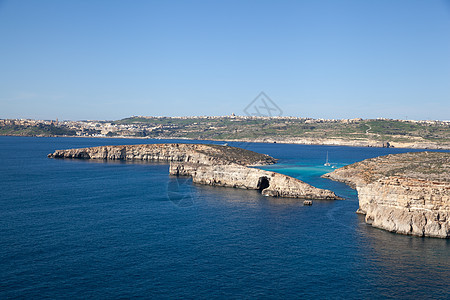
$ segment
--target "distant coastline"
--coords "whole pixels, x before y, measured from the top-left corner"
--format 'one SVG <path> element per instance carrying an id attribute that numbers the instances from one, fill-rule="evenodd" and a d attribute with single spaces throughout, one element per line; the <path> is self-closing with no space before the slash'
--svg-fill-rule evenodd
<path id="1" fill-rule="evenodd" d="M 317 141 L 318 140 L 300 141 L 285 140 L 257 139 L 242 139 L 236 140 L 226 139 L 199 139 L 183 137 L 147 137 L 125 136 L 81 136 L 59 135 L 8 135 L 0 134 L 0 136 L 19 137 L 48 137 L 71 138 L 86 138 L 90 139 L 94 138 L 109 139 L 137 139 L 144 140 L 148 139 L 161 140 L 188 140 L 203 141 L 249 143 L 262 143 L 269 144 L 276 143 L 280 144 L 303 145 L 330 146 L 357 147 L 372 147 L 383 148 L 383 145 L 377 145 L 356 141 L 347 141 L 341 142 L 333 139 Z M 434 150 L 450 150 L 450 145 L 425 144 L 427 145 L 420 144 L 398 143 L 394 143 L 389 148 L 415 149 Z"/>
<path id="2" fill-rule="evenodd" d="M 69 121 L 47 120 L 13 119 L 0 119 L 0 135 L 7 136 L 87 137 L 100 138 L 164 139 L 247 142 L 342 146 L 361 147 L 385 147 L 425 149 L 450 149 L 450 121 L 426 121 L 379 119 L 350 119 L 334 120 L 287 117 L 241 117 L 235 116 L 213 117 L 144 117 L 138 116 L 115 121 Z"/>

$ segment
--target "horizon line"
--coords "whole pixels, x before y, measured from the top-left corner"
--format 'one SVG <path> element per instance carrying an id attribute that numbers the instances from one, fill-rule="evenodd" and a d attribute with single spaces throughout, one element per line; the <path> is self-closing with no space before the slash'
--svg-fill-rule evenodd
<path id="1" fill-rule="evenodd" d="M 423 122 L 427 121 L 440 122 L 444 122 L 448 123 L 450 120 L 430 119 L 411 119 L 389 118 L 384 117 L 370 118 L 354 117 L 356 118 L 316 118 L 308 117 L 286 116 L 259 116 L 237 115 L 232 114 L 230 115 L 212 115 L 190 116 L 149 116 L 135 115 L 118 119 L 80 119 L 76 120 L 70 119 L 64 119 L 59 121 L 85 122 L 86 121 L 107 121 L 111 122 L 118 121 L 131 118 L 143 118 L 150 119 L 154 118 L 161 119 L 165 118 L 174 119 L 186 119 L 193 118 L 191 119 L 199 118 L 197 119 L 220 118 L 227 118 L 234 119 L 232 118 L 253 119 L 298 119 L 311 120 L 334 121 L 340 121 L 344 120 L 353 121 L 381 120 L 402 121 L 406 121 Z M 23 120 L 46 121 L 58 121 L 59 118 L 53 119 L 22 118 L 0 118 L 0 120 Z"/>

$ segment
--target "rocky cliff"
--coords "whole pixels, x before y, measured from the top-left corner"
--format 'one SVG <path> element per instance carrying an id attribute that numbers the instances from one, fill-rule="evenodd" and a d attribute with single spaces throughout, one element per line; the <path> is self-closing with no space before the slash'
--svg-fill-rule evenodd
<path id="1" fill-rule="evenodd" d="M 273 164 L 277 161 L 270 156 L 243 149 L 228 146 L 197 144 L 152 144 L 148 145 L 105 146 L 89 148 L 62 150 L 57 150 L 47 156 L 51 158 L 102 159 L 107 160 L 132 160 L 165 161 L 170 162 L 169 171 L 171 175 L 182 176 L 192 176 L 193 182 L 201 184 L 258 190 L 265 196 L 286 197 L 306 199 L 341 199 L 331 191 L 315 188 L 297 179 L 277 173 L 249 167 L 252 166 Z"/>
<path id="2" fill-rule="evenodd" d="M 264 165 L 276 163 L 276 160 L 270 156 L 239 148 L 219 145 L 193 144 L 185 144 L 175 143 L 173 144 L 151 144 L 135 145 L 103 146 L 87 148 L 61 150 L 57 150 L 53 153 L 47 155 L 51 158 L 70 158 L 112 160 L 135 160 L 158 161 L 165 161 L 169 162 L 173 161 L 186 162 L 209 165 L 220 164 L 257 165 Z"/>
<path id="3" fill-rule="evenodd" d="M 365 160 L 336 170 L 323 176 L 330 179 L 347 183 L 358 191 L 359 203 L 359 213 L 365 214 L 365 221 L 372 226 L 403 234 L 446 238 L 450 238 L 450 153 L 432 152 L 416 152 L 384 156 Z"/>
<path id="4" fill-rule="evenodd" d="M 411 139 L 411 141 L 404 142 L 394 141 L 387 141 L 383 142 L 367 138 L 361 138 L 347 139 L 336 137 L 323 138 L 315 137 L 311 137 L 307 138 L 303 137 L 263 137 L 259 138 L 232 139 L 233 141 L 248 142 L 271 143 L 297 144 L 308 145 L 318 145 L 339 146 L 362 147 L 380 147 L 384 148 L 388 146 L 394 148 L 424 149 L 450 149 L 450 143 L 441 143 L 418 140 Z"/>
<path id="5" fill-rule="evenodd" d="M 299 180 L 279 173 L 236 165 L 203 165 L 184 163 L 171 163 L 170 168 L 170 174 L 175 175 L 192 176 L 193 182 L 203 184 L 218 186 L 258 190 L 265 196 L 283 197 L 307 199 L 330 200 L 341 199 L 332 192 L 328 190 L 319 189 Z"/>

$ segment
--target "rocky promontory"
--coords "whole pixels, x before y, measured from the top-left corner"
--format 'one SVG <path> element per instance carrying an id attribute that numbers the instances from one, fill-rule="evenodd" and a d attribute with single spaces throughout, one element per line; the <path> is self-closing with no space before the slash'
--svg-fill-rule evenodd
<path id="1" fill-rule="evenodd" d="M 218 186 L 258 190 L 265 196 L 283 197 L 307 199 L 331 200 L 340 199 L 332 191 L 316 188 L 304 182 L 289 176 L 269 171 L 232 164 L 230 165 L 202 165 L 186 163 L 171 163 L 170 168 L 170 174 L 175 175 L 191 176 L 195 183 Z"/>
<path id="2" fill-rule="evenodd" d="M 341 199 L 332 192 L 328 190 L 319 189 L 297 179 L 281 174 L 251 167 L 276 163 L 276 159 L 266 155 L 243 149 L 229 146 L 200 144 L 156 144 L 109 146 L 62 150 L 57 150 L 47 156 L 51 158 L 113 160 L 126 160 L 130 161 L 137 160 L 170 162 L 169 171 L 171 175 L 180 176 L 191 176 L 194 183 L 219 186 L 258 190 L 264 195 L 269 196 L 308 199 L 324 199 L 328 200 Z"/>
<path id="3" fill-rule="evenodd" d="M 359 213 L 365 214 L 365 221 L 375 227 L 402 234 L 446 238 L 450 238 L 450 153 L 436 152 L 415 152 L 383 156 L 365 160 L 351 165 L 346 166 L 324 175 L 323 177 L 346 183 L 357 190 L 359 201 Z"/>
<path id="4" fill-rule="evenodd" d="M 128 160 L 161 161 L 170 162 L 174 161 L 183 162 L 188 162 L 209 165 L 225 164 L 252 165 L 267 165 L 276 163 L 276 160 L 268 155 L 262 154 L 239 148 L 226 146 L 206 144 L 189 144 L 175 143 L 173 144 L 153 144 L 131 145 L 103 146 L 75 149 L 57 150 L 47 156 L 51 158 L 70 158 L 87 159 L 110 160 Z"/>

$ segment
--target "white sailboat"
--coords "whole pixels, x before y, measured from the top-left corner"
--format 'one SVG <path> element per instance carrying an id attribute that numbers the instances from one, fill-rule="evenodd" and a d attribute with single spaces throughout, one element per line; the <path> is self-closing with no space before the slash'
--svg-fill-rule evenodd
<path id="1" fill-rule="evenodd" d="M 328 150 L 327 152 L 326 161 L 324 165 L 325 166 L 331 166 L 330 162 L 329 164 L 328 155 Z"/>

